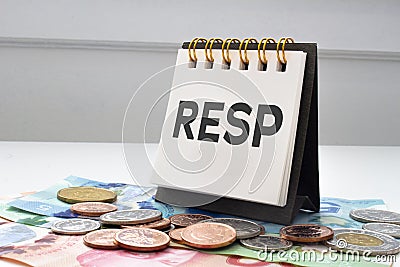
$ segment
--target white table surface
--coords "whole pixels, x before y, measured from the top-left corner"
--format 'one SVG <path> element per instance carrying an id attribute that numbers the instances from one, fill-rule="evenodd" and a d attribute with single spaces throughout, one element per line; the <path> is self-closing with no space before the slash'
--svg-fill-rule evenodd
<path id="1" fill-rule="evenodd" d="M 134 183 L 132 179 L 124 160 L 122 144 L 118 143 L 65 143 L 23 142 L 0 142 L 0 196 L 22 192 L 35 191 L 43 189 L 56 182 L 70 175 L 74 175 L 95 180 Z M 367 147 L 345 146 L 320 146 L 319 166 L 320 170 L 320 195 L 326 197 L 336 197 L 350 199 L 357 199 L 378 198 L 384 200 L 390 210 L 400 212 L 400 198 L 399 194 L 400 176 L 400 147 Z M 148 150 L 150 157 L 154 156 L 157 144 L 150 144 Z M 0 260 L 0 266 L 11 264 Z M 142 160 L 138 154 L 136 161 Z"/>

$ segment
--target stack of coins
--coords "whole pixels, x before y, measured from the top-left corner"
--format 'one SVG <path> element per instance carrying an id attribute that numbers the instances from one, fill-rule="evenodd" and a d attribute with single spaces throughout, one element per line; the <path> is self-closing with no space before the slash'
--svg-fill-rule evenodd
<path id="1" fill-rule="evenodd" d="M 351 211 L 349 215 L 354 220 L 365 223 L 362 227 L 364 229 L 356 229 L 346 228 L 334 229 L 334 237 L 325 244 L 338 250 L 346 251 L 349 250 L 356 251 L 363 253 L 367 251 L 372 255 L 386 255 L 400 253 L 400 242 L 395 238 L 400 238 L 400 214 L 398 213 L 385 210 L 371 209 L 357 209 Z"/>
<path id="2" fill-rule="evenodd" d="M 232 218 L 212 218 L 209 216 L 201 214 L 179 214 L 170 217 L 171 223 L 177 227 L 177 228 L 169 232 L 169 235 L 172 241 L 176 243 L 202 249 L 213 249 L 227 246 L 233 243 L 237 240 L 241 242 L 245 240 L 251 243 L 251 239 L 259 236 L 265 233 L 265 229 L 263 226 L 248 220 Z M 256 249 L 254 245 L 251 249 Z"/>
<path id="3" fill-rule="evenodd" d="M 101 249 L 114 249 L 123 248 L 135 251 L 155 251 L 163 249 L 169 245 L 170 239 L 168 235 L 164 233 L 174 229 L 174 226 L 168 218 L 162 218 L 161 212 L 157 210 L 147 209 L 118 210 L 118 206 L 110 204 L 118 199 L 116 195 L 113 191 L 101 188 L 82 186 L 84 187 L 71 187 L 59 190 L 57 194 L 57 199 L 72 204 L 70 210 L 82 218 L 67 219 L 55 222 L 52 227 L 52 231 L 57 234 L 72 235 L 84 235 L 83 240 L 84 244 L 90 247 Z"/>
<path id="4" fill-rule="evenodd" d="M 68 219 L 55 222 L 52 227 L 52 231 L 57 234 L 76 235 L 84 235 L 83 240 L 84 244 L 90 247 L 101 249 L 115 249 L 122 248 L 134 251 L 156 251 L 168 247 L 171 238 L 165 233 L 159 230 L 165 231 L 171 228 L 171 223 L 169 219 L 163 218 L 161 212 L 157 210 L 146 209 L 128 210 L 115 211 L 115 208 L 107 205 L 103 206 L 104 203 L 91 202 L 89 203 L 79 203 L 85 205 L 80 205 L 74 204 L 72 209 L 87 216 L 103 213 L 99 218 L 99 221 L 88 219 Z M 101 226 L 114 226 L 121 229 L 100 229 Z"/>
<path id="5" fill-rule="evenodd" d="M 371 231 L 367 230 L 359 229 L 341 228 L 343 229 L 335 229 L 334 231 L 335 233 L 333 239 L 327 241 L 325 244 L 337 250 L 346 251 L 357 251 L 361 253 L 367 252 L 371 255 L 382 255 L 397 254 L 400 250 L 400 242 L 390 236 L 376 232 Z"/>
<path id="6" fill-rule="evenodd" d="M 100 188 L 90 187 L 72 187 L 59 190 L 57 194 L 58 199 L 71 204 L 71 211 L 82 217 L 83 216 L 91 218 L 80 218 L 58 221 L 53 224 L 52 231 L 57 234 L 72 235 L 85 235 L 82 240 L 87 246 L 99 249 L 116 249 L 121 248 L 134 251 L 157 251 L 167 248 L 171 241 L 198 249 L 215 249 L 231 245 L 236 242 L 249 249 L 255 250 L 274 251 L 290 249 L 294 243 L 320 243 L 338 250 L 349 250 L 363 252 L 369 251 L 371 255 L 380 255 L 395 254 L 400 252 L 400 242 L 394 238 L 400 238 L 400 214 L 383 210 L 363 209 L 350 211 L 350 217 L 357 221 L 364 222 L 363 229 L 332 229 L 323 225 L 309 224 L 300 224 L 281 227 L 280 236 L 266 234 L 264 226 L 248 220 L 233 218 L 215 218 L 202 214 L 180 214 L 174 215 L 169 218 L 162 218 L 162 213 L 158 210 L 144 209 L 118 210 L 117 206 L 112 204 L 117 198 L 116 194 L 112 191 Z"/>

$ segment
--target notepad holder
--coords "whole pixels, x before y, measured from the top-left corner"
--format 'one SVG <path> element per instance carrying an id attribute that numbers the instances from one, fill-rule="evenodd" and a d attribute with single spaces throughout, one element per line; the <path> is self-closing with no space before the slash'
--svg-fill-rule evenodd
<path id="1" fill-rule="evenodd" d="M 286 205 L 282 207 L 225 197 L 219 199 L 208 204 L 196 207 L 204 210 L 249 218 L 264 221 L 287 225 L 291 223 L 300 209 L 318 213 L 320 206 L 319 181 L 318 158 L 318 108 L 317 45 L 314 43 L 287 43 L 285 50 L 303 51 L 307 53 L 297 129 L 288 191 Z M 179 206 L 184 205 L 185 200 L 193 198 L 201 198 L 204 194 L 168 188 L 159 186 L 155 196 L 155 200 Z M 249 43 L 247 50 L 257 50 L 257 44 Z M 276 49 L 276 44 L 267 44 L 266 49 L 271 50 Z M 239 49 L 239 44 L 232 44 L 230 50 Z M 190 43 L 186 42 L 182 45 L 182 49 L 188 49 Z M 199 43 L 196 48 L 204 49 L 205 43 Z M 212 49 L 221 49 L 221 44 L 215 44 Z"/>

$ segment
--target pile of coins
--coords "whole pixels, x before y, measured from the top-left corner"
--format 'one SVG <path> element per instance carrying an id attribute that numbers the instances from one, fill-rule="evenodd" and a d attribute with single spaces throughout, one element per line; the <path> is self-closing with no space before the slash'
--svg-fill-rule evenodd
<path id="1" fill-rule="evenodd" d="M 394 238 L 400 238 L 400 214 L 391 211 L 370 209 L 359 209 L 355 210 L 352 210 L 349 215 L 354 220 L 365 223 L 362 227 L 363 229 L 340 228 L 334 230 L 334 237 L 326 242 L 327 245 L 338 250 L 347 251 L 347 250 L 356 251 L 363 253 L 367 252 L 371 255 L 383 255 L 396 254 L 400 252 L 400 242 Z"/>
<path id="2" fill-rule="evenodd" d="M 83 239 L 84 244 L 90 247 L 101 249 L 114 249 L 123 248 L 135 251 L 155 251 L 163 249 L 169 245 L 170 237 L 165 233 L 175 228 L 169 219 L 163 218 L 161 212 L 157 210 L 146 209 L 130 210 L 123 210 L 119 211 L 116 205 L 110 203 L 117 201 L 117 195 L 113 191 L 101 188 L 83 186 L 81 187 L 71 187 L 59 190 L 57 194 L 57 198 L 64 202 L 72 204 L 70 209 L 74 213 L 86 217 L 92 217 L 91 219 L 81 218 L 68 219 L 55 222 L 51 228 L 54 233 L 69 235 L 85 235 Z"/>
<path id="3" fill-rule="evenodd" d="M 169 236 L 173 242 L 186 245 L 191 247 L 203 249 L 211 249 L 224 247 L 234 243 L 236 239 L 245 247 L 255 250 L 264 250 L 265 248 L 279 250 L 288 249 L 292 246 L 292 242 L 285 240 L 281 238 L 269 235 L 265 235 L 265 230 L 263 226 L 248 220 L 232 218 L 211 218 L 207 216 L 199 214 L 178 214 L 170 218 L 172 223 L 179 227 L 169 232 Z"/>
<path id="4" fill-rule="evenodd" d="M 112 203 L 118 198 L 113 191 L 92 187 L 71 187 L 59 191 L 57 195 L 58 199 L 72 204 L 71 211 L 84 217 L 92 217 L 92 219 L 71 219 L 55 222 L 52 227 L 53 233 L 72 235 L 84 235 L 83 242 L 87 246 L 99 249 L 115 249 L 122 248 L 134 251 L 157 251 L 169 247 L 170 241 L 198 249 L 214 249 L 228 246 L 237 241 L 243 246 L 253 250 L 276 251 L 290 249 L 294 243 L 315 243 L 319 242 L 335 249 L 343 251 L 349 250 L 363 252 L 368 252 L 372 255 L 395 254 L 400 252 L 400 242 L 394 238 L 400 238 L 400 214 L 388 211 L 367 209 L 354 210 L 350 212 L 350 217 L 358 221 L 365 222 L 362 229 L 332 229 L 325 226 L 313 224 L 300 224 L 281 227 L 280 236 L 265 234 L 264 226 L 248 220 L 233 218 L 215 218 L 202 214 L 180 214 L 174 215 L 169 218 L 162 218 L 161 211 L 150 209 L 120 210 Z"/>

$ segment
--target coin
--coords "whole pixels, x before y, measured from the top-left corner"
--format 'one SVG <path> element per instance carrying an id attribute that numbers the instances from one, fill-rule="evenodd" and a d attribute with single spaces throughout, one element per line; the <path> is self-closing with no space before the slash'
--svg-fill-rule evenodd
<path id="1" fill-rule="evenodd" d="M 364 228 L 363 229 L 389 235 L 395 238 L 400 238 L 400 225 L 393 224 L 387 223 L 367 223 L 362 226 Z"/>
<path id="2" fill-rule="evenodd" d="M 300 224 L 288 226 L 281 228 L 280 232 L 281 238 L 292 241 L 299 242 L 310 243 L 314 242 L 318 242 L 330 239 L 333 235 L 333 231 L 331 228 L 314 224 Z"/>
<path id="3" fill-rule="evenodd" d="M 213 218 L 210 216 L 205 215 L 201 214 L 177 214 L 170 217 L 171 223 L 179 227 L 186 227 L 204 220 L 211 219 Z"/>
<path id="4" fill-rule="evenodd" d="M 400 214 L 398 213 L 393 212 L 384 210 L 366 209 L 358 209 L 356 210 L 352 210 L 349 215 L 353 219 L 362 222 L 376 222 L 387 223 L 400 224 Z"/>
<path id="5" fill-rule="evenodd" d="M 287 250 L 291 248 L 293 244 L 291 241 L 280 238 L 275 236 L 267 235 L 261 235 L 256 237 L 245 239 L 240 240 L 240 243 L 244 246 L 250 249 L 255 250 L 261 250 L 268 251 L 275 250 L 273 251 L 283 250 Z"/>
<path id="6" fill-rule="evenodd" d="M 170 239 L 176 243 L 183 244 L 184 244 L 184 240 L 182 238 L 182 232 L 186 229 L 184 228 L 178 228 L 173 230 L 168 233 L 170 238 L 172 238 Z"/>
<path id="7" fill-rule="evenodd" d="M 133 226 L 126 225 L 128 226 L 122 225 L 122 229 L 123 228 L 139 227 L 150 228 L 160 230 L 164 229 L 169 228 L 171 224 L 170 220 L 166 218 L 162 218 L 162 219 L 147 223 L 141 224 L 137 224 Z"/>
<path id="8" fill-rule="evenodd" d="M 202 223 L 194 224 L 185 228 L 182 233 L 182 238 L 185 244 L 197 248 L 208 249 L 224 247 L 229 245 L 233 243 L 236 239 L 236 232 L 234 228 L 226 224 L 209 222 L 207 223 Z"/>
<path id="9" fill-rule="evenodd" d="M 84 187 L 72 187 L 66 188 L 59 190 L 57 194 L 57 198 L 62 201 L 73 204 L 83 202 L 113 202 L 116 200 L 117 196 L 113 191 L 101 188 L 92 187 L 88 187 L 82 186 Z"/>
<path id="10" fill-rule="evenodd" d="M 102 230 L 97 230 L 86 234 L 83 239 L 85 245 L 86 245 L 93 248 L 104 249 L 115 249 L 119 248 L 117 244 L 115 244 L 114 239 L 115 234 L 121 230 L 118 229 L 100 229 Z"/>
<path id="11" fill-rule="evenodd" d="M 100 223 L 96 221 L 87 219 L 66 219 L 68 220 L 63 220 L 53 223 L 51 230 L 55 233 L 73 235 L 81 235 L 96 230 L 100 228 Z"/>
<path id="12" fill-rule="evenodd" d="M 112 204 L 100 202 L 80 202 L 82 203 L 77 203 L 71 206 L 70 208 L 72 212 L 85 216 L 99 216 L 106 213 L 110 212 L 115 211 L 119 208 L 118 207 Z"/>
<path id="13" fill-rule="evenodd" d="M 131 228 L 129 229 L 120 230 L 115 236 L 115 240 L 118 245 L 119 246 L 126 249 L 136 251 L 154 251 L 161 250 L 168 247 L 170 241 L 170 237 L 166 234 L 158 230 L 153 229 L 149 228 Z"/>
<path id="14" fill-rule="evenodd" d="M 154 221 L 161 219 L 162 214 L 159 210 L 145 209 L 140 209 L 136 210 L 126 210 L 116 211 L 104 214 L 100 216 L 100 221 L 105 224 L 127 225 L 142 224 Z"/>
<path id="15" fill-rule="evenodd" d="M 370 253 L 370 255 L 384 255 L 395 254 L 400 252 L 400 242 L 390 236 L 367 230 L 359 229 L 350 229 L 343 228 L 339 229 L 334 229 L 334 235 L 332 239 L 325 242 L 325 244 L 335 249 L 345 251 L 349 250 L 352 251 L 357 251 L 363 253 Z"/>
<path id="16" fill-rule="evenodd" d="M 253 222 L 247 220 L 232 218 L 214 218 L 208 220 L 202 221 L 202 223 L 209 222 L 222 223 L 228 225 L 232 227 L 236 230 L 237 235 L 237 239 L 245 239 L 257 236 L 261 233 L 261 226 Z"/>

